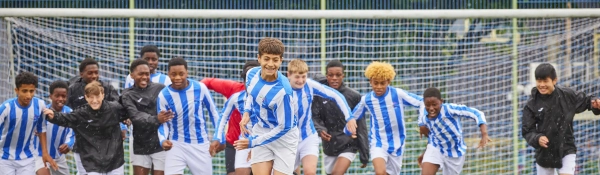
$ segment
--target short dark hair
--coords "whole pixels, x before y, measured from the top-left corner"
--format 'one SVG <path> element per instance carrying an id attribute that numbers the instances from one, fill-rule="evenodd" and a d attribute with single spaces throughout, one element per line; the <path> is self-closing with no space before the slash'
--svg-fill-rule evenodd
<path id="1" fill-rule="evenodd" d="M 423 98 L 434 97 L 435 97 L 441 100 L 442 99 L 441 97 L 441 93 L 438 88 L 430 87 L 432 88 L 428 88 L 424 91 L 423 96 Z"/>
<path id="2" fill-rule="evenodd" d="M 140 52 L 140 57 L 144 57 L 142 56 L 147 52 L 155 52 L 160 58 L 160 52 L 157 46 L 151 45 L 145 45 L 147 46 L 143 46 Z"/>
<path id="3" fill-rule="evenodd" d="M 32 73 L 30 72 L 22 72 L 16 76 L 15 81 L 16 88 L 20 88 L 22 85 L 27 84 L 33 84 L 37 89 L 38 85 L 38 77 Z"/>
<path id="4" fill-rule="evenodd" d="M 338 60 L 333 60 L 329 62 L 326 67 L 326 70 L 332 67 L 338 67 L 342 68 L 342 71 L 344 71 L 344 68 L 342 63 Z"/>
<path id="5" fill-rule="evenodd" d="M 551 64 L 547 63 L 543 63 L 539 65 L 538 65 L 536 69 L 535 70 L 535 76 L 536 80 L 539 80 L 549 78 L 553 80 L 557 78 L 556 70 L 555 69 Z"/>
<path id="6" fill-rule="evenodd" d="M 176 66 L 183 65 L 186 70 L 187 70 L 187 63 L 184 58 L 180 57 L 176 57 L 169 60 L 168 65 L 169 71 L 172 66 Z"/>
<path id="7" fill-rule="evenodd" d="M 146 60 L 142 59 L 137 59 L 133 61 L 130 66 L 130 73 L 134 73 L 132 72 L 138 67 L 136 66 L 144 65 L 148 65 L 148 62 Z"/>
<path id="8" fill-rule="evenodd" d="M 68 90 L 68 86 L 67 82 L 59 80 L 57 80 L 50 84 L 49 88 L 50 92 L 50 94 L 53 94 L 55 89 L 58 88 L 63 88 Z"/>
<path id="9" fill-rule="evenodd" d="M 260 66 L 260 63 L 258 61 L 254 60 L 249 60 L 251 61 L 246 61 L 242 68 L 241 78 L 242 78 L 244 82 L 245 84 L 247 73 L 251 68 L 252 68 Z"/>
<path id="10" fill-rule="evenodd" d="M 79 71 L 80 73 L 84 71 L 87 66 L 92 65 L 97 65 L 98 67 L 98 62 L 94 59 L 90 57 L 85 58 L 83 61 L 82 60 L 79 66 Z"/>

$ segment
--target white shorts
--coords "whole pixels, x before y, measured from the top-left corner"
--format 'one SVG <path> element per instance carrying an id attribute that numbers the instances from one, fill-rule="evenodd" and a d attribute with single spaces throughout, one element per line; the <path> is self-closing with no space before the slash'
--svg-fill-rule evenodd
<path id="1" fill-rule="evenodd" d="M 30 175 L 36 174 L 35 169 L 35 158 L 33 157 L 29 158 L 20 160 L 8 160 L 0 159 L 0 175 L 13 175 L 32 174 Z"/>
<path id="2" fill-rule="evenodd" d="M 131 164 L 134 166 L 139 166 L 145 168 L 152 168 L 152 165 L 154 165 L 154 170 L 164 171 L 165 163 L 166 152 L 165 151 L 162 151 L 148 155 L 142 155 L 132 154 Z"/>
<path id="3" fill-rule="evenodd" d="M 568 154 L 562 158 L 562 164 L 563 166 L 558 171 L 559 174 L 569 174 L 573 175 L 575 174 L 576 164 L 576 154 Z M 536 164 L 537 171 L 537 175 L 553 175 L 557 174 L 555 168 L 546 168 L 539 166 L 541 165 Z"/>
<path id="4" fill-rule="evenodd" d="M 49 164 L 46 166 L 44 166 L 42 157 L 36 157 L 35 164 L 35 168 L 36 172 L 41 169 L 45 167 L 47 167 L 50 171 L 51 175 L 68 175 L 70 174 L 69 169 L 65 155 L 62 155 L 58 158 L 53 160 L 56 162 L 56 163 L 58 167 L 58 171 L 54 170 Z"/>
<path id="5" fill-rule="evenodd" d="M 248 155 L 251 149 L 245 149 L 243 150 L 236 150 L 234 167 L 235 169 L 240 168 L 251 168 L 251 165 L 249 161 L 248 160 Z"/>
<path id="6" fill-rule="evenodd" d="M 351 162 L 355 159 L 356 153 L 348 152 L 344 152 L 337 156 L 329 156 L 325 155 L 324 159 L 325 169 L 326 174 L 332 174 L 332 172 L 336 162 L 339 158 L 343 158 L 347 159 Z"/>
<path id="7" fill-rule="evenodd" d="M 459 175 L 461 172 L 464 164 L 465 158 L 464 156 L 453 158 L 455 157 L 450 157 L 442 154 L 440 150 L 432 145 L 428 143 L 425 153 L 423 157 L 423 163 L 426 162 L 439 165 L 443 172 L 443 175 Z"/>
<path id="8" fill-rule="evenodd" d="M 318 133 L 317 135 L 316 133 L 309 136 L 305 139 L 299 142 L 297 149 L 297 151 L 295 163 L 295 169 L 299 167 L 300 166 L 302 162 L 302 158 L 309 155 L 313 155 L 317 157 L 317 161 L 318 160 L 319 154 L 319 145 L 321 141 L 320 137 L 318 137 Z"/>
<path id="9" fill-rule="evenodd" d="M 278 139 L 265 145 L 263 145 L 252 148 L 251 153 L 251 158 L 250 163 L 252 164 L 264 162 L 273 160 L 273 170 L 275 170 L 285 174 L 292 174 L 295 169 L 294 168 L 295 162 L 298 143 L 298 127 L 294 127 Z M 266 133 L 270 131 L 270 128 L 263 128 L 257 125 L 254 126 L 252 130 L 253 135 L 258 135 Z"/>
<path id="10" fill-rule="evenodd" d="M 172 141 L 173 145 L 169 151 L 166 151 L 165 165 L 164 170 L 164 174 L 183 174 L 187 166 L 192 174 L 213 174 L 212 169 L 212 158 L 209 152 L 210 143 L 194 144 L 183 143 L 183 142 Z"/>
<path id="11" fill-rule="evenodd" d="M 389 154 L 387 151 L 382 148 L 373 146 L 371 146 L 370 151 L 371 161 L 376 158 L 383 158 L 386 163 L 386 172 L 389 174 L 400 174 L 401 169 L 402 165 L 402 156 L 397 156 Z"/>
<path id="12" fill-rule="evenodd" d="M 89 172 L 87 172 L 81 162 L 81 161 L 80 157 L 78 153 L 74 153 L 73 156 L 75 160 L 77 168 L 77 175 L 123 175 L 124 173 L 124 165 L 120 166 L 120 167 L 113 170 L 107 173 Z"/>

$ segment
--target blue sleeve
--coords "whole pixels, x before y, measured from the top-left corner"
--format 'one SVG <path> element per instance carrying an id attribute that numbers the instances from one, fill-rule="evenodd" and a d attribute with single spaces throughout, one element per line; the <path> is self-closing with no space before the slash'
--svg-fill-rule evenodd
<path id="1" fill-rule="evenodd" d="M 216 124 L 215 125 L 215 132 L 213 136 L 213 140 L 217 140 L 222 144 L 224 144 L 226 140 L 225 137 L 225 132 L 226 134 L 225 128 L 226 124 L 229 120 L 232 112 L 235 107 L 236 102 L 239 95 L 239 93 L 235 93 L 232 97 L 228 99 L 224 105 L 224 107 L 221 112 Z"/>
<path id="2" fill-rule="evenodd" d="M 451 104 L 447 104 L 445 105 L 447 110 L 450 114 L 462 117 L 473 119 L 476 121 L 477 125 L 486 124 L 486 121 L 484 113 L 476 109 L 468 107 L 464 105 Z"/>
<path id="3" fill-rule="evenodd" d="M 340 93 L 336 90 L 332 88 L 322 84 L 308 78 L 307 83 L 312 89 L 316 96 L 317 95 L 330 100 L 335 101 L 339 108 L 342 112 L 346 119 L 350 117 L 351 117 L 352 112 L 349 106 L 345 97 Z"/>
<path id="4" fill-rule="evenodd" d="M 248 138 L 249 142 L 249 148 L 267 144 L 272 142 L 278 139 L 287 133 L 293 126 L 294 119 L 297 115 L 293 112 L 292 105 L 291 95 L 285 94 L 282 98 L 278 100 L 274 106 L 273 111 L 272 111 L 275 115 L 278 121 L 278 125 L 270 131 L 259 136 L 255 135 Z"/>

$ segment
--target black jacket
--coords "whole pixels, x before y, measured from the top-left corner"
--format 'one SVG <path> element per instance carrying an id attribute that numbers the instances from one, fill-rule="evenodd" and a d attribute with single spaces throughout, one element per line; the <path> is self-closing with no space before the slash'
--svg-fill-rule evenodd
<path id="1" fill-rule="evenodd" d="M 312 118 L 317 132 L 325 131 L 332 136 L 329 142 L 323 140 L 323 149 L 325 154 L 329 156 L 337 156 L 342 153 L 347 152 L 356 153 L 357 149 L 360 153 L 360 162 L 366 164 L 369 162 L 369 153 L 368 130 L 365 119 L 357 120 L 357 139 L 353 139 L 345 134 L 343 130 L 346 124 L 345 117 L 335 102 L 318 96 L 314 96 L 311 109 L 312 109 Z M 338 90 L 346 99 L 350 108 L 352 109 L 360 102 L 361 96 L 357 91 L 349 88 L 342 84 Z M 319 80 L 316 78 L 320 83 L 327 85 L 327 80 Z"/>
<path id="2" fill-rule="evenodd" d="M 530 98 L 527 102 L 523 110 L 522 129 L 522 134 L 528 144 L 535 148 L 535 157 L 538 164 L 543 167 L 550 168 L 562 168 L 562 158 L 569 154 L 576 154 L 577 149 L 575 143 L 575 139 L 573 133 L 573 120 L 576 113 L 580 113 L 586 110 L 592 110 L 595 115 L 600 114 L 600 110 L 591 108 L 591 100 L 596 97 L 588 96 L 582 92 L 577 92 L 567 87 L 556 86 L 554 91 L 549 95 L 544 95 L 540 94 L 537 88 L 533 88 Z M 542 148 L 539 144 L 539 137 L 545 136 L 549 139 L 548 148 Z"/>
<path id="3" fill-rule="evenodd" d="M 133 86 L 124 90 L 121 98 L 123 105 L 126 109 L 129 115 L 133 125 L 133 150 L 135 154 L 142 155 L 147 155 L 159 152 L 163 150 L 159 142 L 157 131 L 160 123 L 157 118 L 157 113 L 156 100 L 159 93 L 165 86 L 162 84 L 149 82 L 148 86 L 144 89 Z"/>
<path id="4" fill-rule="evenodd" d="M 87 102 L 84 97 L 85 93 L 84 89 L 87 84 L 83 79 L 79 77 L 76 81 L 70 83 L 67 96 L 67 100 L 66 105 L 72 108 L 73 109 L 75 109 L 82 105 L 87 104 Z M 117 91 L 113 86 L 108 83 L 99 80 L 99 81 L 102 85 L 104 88 L 104 95 L 105 93 L 104 100 L 107 101 L 118 101 L 119 99 L 119 95 Z"/>
<path id="5" fill-rule="evenodd" d="M 124 150 L 119 122 L 127 119 L 124 108 L 118 102 L 108 101 L 103 101 L 101 108 L 97 111 L 92 109 L 88 104 L 81 106 L 70 113 L 61 113 L 54 111 L 54 118 L 47 121 L 65 127 L 72 128 L 75 133 L 75 137 L 76 141 L 74 147 L 77 148 L 75 152 L 79 154 L 82 164 L 86 171 L 91 172 L 105 173 L 121 167 L 124 163 Z"/>

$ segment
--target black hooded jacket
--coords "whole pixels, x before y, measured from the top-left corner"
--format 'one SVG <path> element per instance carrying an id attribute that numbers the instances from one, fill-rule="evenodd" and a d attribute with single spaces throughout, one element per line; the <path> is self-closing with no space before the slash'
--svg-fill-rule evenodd
<path id="1" fill-rule="evenodd" d="M 81 106 L 70 113 L 61 113 L 58 111 L 54 111 L 54 119 L 47 118 L 49 122 L 56 124 L 60 126 L 72 128 L 75 133 L 75 137 L 76 141 L 74 147 L 76 148 L 74 152 L 79 154 L 83 166 L 87 172 L 107 173 L 120 167 L 124 164 L 124 151 L 123 144 L 119 122 L 127 119 L 126 111 L 119 102 L 107 101 L 103 101 L 102 105 L 99 110 L 93 110 L 89 104 Z"/>
<path id="2" fill-rule="evenodd" d="M 75 109 L 82 105 L 87 104 L 87 102 L 84 97 L 85 93 L 84 89 L 87 84 L 81 77 L 78 78 L 69 80 L 69 88 L 67 92 L 67 100 L 66 105 L 72 108 L 73 109 Z M 119 95 L 116 89 L 111 85 L 110 84 L 100 80 L 98 80 L 102 85 L 104 89 L 104 100 L 107 101 L 115 101 L 115 102 L 119 100 Z M 72 82 L 70 81 L 75 80 Z"/>
<path id="3" fill-rule="evenodd" d="M 135 154 L 142 155 L 148 155 L 162 151 L 163 149 L 159 143 L 158 135 L 157 131 L 160 124 L 157 117 L 157 113 L 156 100 L 158 95 L 165 86 L 162 84 L 149 82 L 146 88 L 142 89 L 135 86 L 125 89 L 121 98 L 123 105 L 126 109 L 129 115 L 133 125 L 133 150 Z"/>
<path id="4" fill-rule="evenodd" d="M 522 127 L 522 134 L 528 144 L 535 148 L 535 157 L 538 164 L 543 167 L 550 168 L 562 168 L 562 158 L 569 154 L 576 154 L 577 149 L 575 143 L 573 128 L 573 120 L 576 113 L 580 113 L 591 109 L 595 115 L 600 114 L 600 110 L 591 107 L 591 100 L 596 97 L 588 96 L 582 92 L 577 92 L 567 87 L 556 86 L 554 91 L 549 95 L 540 94 L 537 88 L 533 88 L 530 98 L 527 102 L 523 110 Z M 545 136 L 549 139 L 548 148 L 542 148 L 539 144 L 539 137 Z"/>
<path id="5" fill-rule="evenodd" d="M 358 149 L 359 153 L 361 163 L 366 164 L 369 162 L 369 153 L 368 130 L 365 119 L 357 120 L 357 138 L 354 139 L 344 133 L 343 130 L 346 124 L 345 116 L 334 101 L 331 101 L 318 96 L 314 96 L 311 109 L 313 122 L 318 133 L 319 132 L 324 131 L 331 135 L 331 138 L 329 142 L 323 140 L 323 149 L 325 154 L 329 156 L 337 156 L 342 153 L 347 152 L 356 153 Z M 346 99 L 349 106 L 352 110 L 361 100 L 361 95 L 356 91 L 347 87 L 343 83 L 338 90 Z M 321 76 L 314 79 L 323 84 L 328 85 L 326 79 Z"/>

